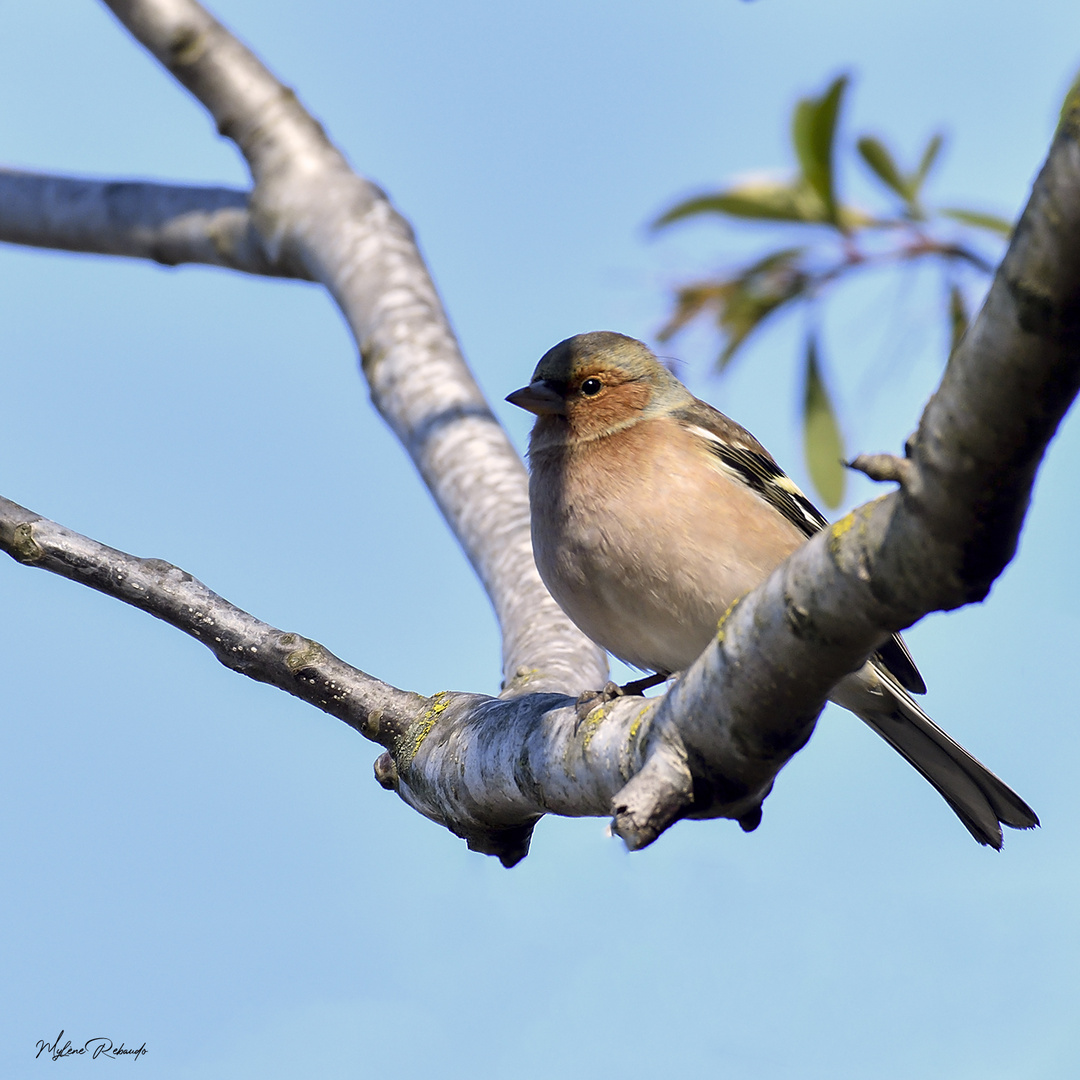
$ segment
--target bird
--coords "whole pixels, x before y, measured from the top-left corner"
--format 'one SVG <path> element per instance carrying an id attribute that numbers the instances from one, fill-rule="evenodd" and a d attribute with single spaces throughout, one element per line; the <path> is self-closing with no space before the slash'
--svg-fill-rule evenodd
<path id="1" fill-rule="evenodd" d="M 657 674 L 632 686 L 639 688 L 685 670 L 706 648 L 729 605 L 759 584 L 801 544 L 829 523 L 752 434 L 730 418 L 693 395 L 642 342 L 614 331 L 598 331 L 569 337 L 542 355 L 529 383 L 505 399 L 537 416 L 529 440 L 531 533 L 535 562 L 547 589 L 572 622 L 594 642 L 632 666 Z M 858 670 L 837 684 L 829 698 L 854 713 L 898 751 L 939 792 L 977 842 L 1001 850 L 1002 824 L 1021 830 L 1039 825 L 1038 817 L 1024 800 L 934 723 L 911 696 L 927 689 L 903 641 L 895 634 Z"/>

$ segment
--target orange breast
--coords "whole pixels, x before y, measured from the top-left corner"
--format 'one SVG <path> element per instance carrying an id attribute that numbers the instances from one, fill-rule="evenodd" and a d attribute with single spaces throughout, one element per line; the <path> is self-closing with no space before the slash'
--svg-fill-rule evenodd
<path id="1" fill-rule="evenodd" d="M 739 596 L 756 586 L 805 539 L 800 531 L 744 485 L 724 474 L 701 441 L 670 420 L 643 421 L 621 432 L 535 457 L 530 492 L 533 509 L 533 544 L 540 573 L 558 603 L 586 634 L 616 655 L 639 667 L 667 671 L 681 670 L 696 658 L 710 639 L 723 612 Z"/>

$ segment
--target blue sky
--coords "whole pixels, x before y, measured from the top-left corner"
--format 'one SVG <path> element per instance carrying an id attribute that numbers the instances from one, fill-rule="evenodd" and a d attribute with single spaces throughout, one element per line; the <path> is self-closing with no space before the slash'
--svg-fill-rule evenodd
<path id="1" fill-rule="evenodd" d="M 1042 471 L 1018 557 L 983 606 L 925 620 L 908 638 L 929 684 L 928 711 L 1038 809 L 1045 827 L 1009 837 L 1002 855 L 978 848 L 933 791 L 862 724 L 833 710 L 781 777 L 752 836 L 728 822 L 682 823 L 646 852 L 628 856 L 597 819 L 543 821 L 526 862 L 509 872 L 411 811 L 371 779 L 377 749 L 335 720 L 222 669 L 199 645 L 147 616 L 44 573 L 0 562 L 5 696 L 0 738 L 1 1071 L 19 1079 L 54 1067 L 33 1057 L 38 1039 L 104 1036 L 148 1047 L 141 1074 L 173 1080 L 231 1077 L 652 1077 L 692 1072 L 759 1080 L 1072 1078 L 1079 1062 L 1077 712 L 1070 678 L 1080 631 L 1074 560 L 1080 427 L 1067 420 Z M 468 358 L 519 446 L 528 420 L 502 401 L 554 341 L 600 327 L 653 336 L 671 283 L 747 246 L 747 234 L 709 225 L 650 239 L 644 224 L 670 201 L 747 170 L 788 166 L 787 117 L 793 100 L 845 69 L 856 76 L 844 135 L 881 130 L 911 159 L 938 127 L 951 138 L 931 196 L 1015 214 L 1045 153 L 1061 96 L 1080 62 L 1080 10 L 1073 2 L 890 3 L 693 0 L 653 3 L 224 0 L 215 9 L 300 95 L 359 169 L 383 185 L 414 224 Z M 0 493 L 132 553 L 170 559 L 264 620 L 312 636 L 363 669 L 415 691 L 497 689 L 500 655 L 490 608 L 403 455 L 370 407 L 341 318 L 317 287 L 4 247 L 0 252 Z M 195 104 L 90 0 L 0 1 L 0 160 L 14 166 L 94 175 L 244 184 L 243 165 Z M 852 451 L 897 448 L 940 372 L 939 286 L 931 274 L 870 282 L 827 314 L 828 367 Z M 692 388 L 746 424 L 801 481 L 795 322 L 765 334 L 722 383 L 709 374 L 710 341 L 694 333 L 672 347 Z M 105 1064 L 78 1060 L 54 1066 L 89 1076 Z M 870 497 L 871 484 L 852 484 L 849 502 Z"/>

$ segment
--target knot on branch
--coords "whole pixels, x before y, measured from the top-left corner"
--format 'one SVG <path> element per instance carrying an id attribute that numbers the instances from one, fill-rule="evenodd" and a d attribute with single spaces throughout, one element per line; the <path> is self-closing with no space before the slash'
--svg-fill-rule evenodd
<path id="1" fill-rule="evenodd" d="M 376 780 L 386 790 L 397 790 L 399 782 L 399 776 L 397 768 L 392 756 L 389 752 L 383 752 L 374 763 L 374 772 Z"/>
<path id="2" fill-rule="evenodd" d="M 28 565 L 36 563 L 45 557 L 46 553 L 33 536 L 33 528 L 34 522 L 22 522 L 14 527 L 11 548 L 11 553 L 18 562 Z"/>
<path id="3" fill-rule="evenodd" d="M 182 25 L 176 29 L 167 45 L 166 62 L 170 69 L 175 72 L 184 67 L 189 67 L 198 62 L 206 52 L 210 44 L 209 35 L 204 31 L 193 25 Z"/>
<path id="4" fill-rule="evenodd" d="M 886 453 L 862 454 L 845 464 L 852 470 L 861 472 L 876 482 L 897 482 L 907 491 L 913 487 L 917 474 L 917 468 L 911 460 Z"/>
<path id="5" fill-rule="evenodd" d="M 511 868 L 527 856 L 535 823 L 535 821 L 529 824 L 499 829 L 475 830 L 465 834 L 461 834 L 466 841 L 469 850 L 497 857 L 505 868 Z"/>
<path id="6" fill-rule="evenodd" d="M 638 850 L 650 844 L 664 831 L 687 812 L 693 803 L 693 783 L 685 749 L 679 737 L 673 733 L 655 741 L 642 769 L 631 778 L 612 800 L 612 831 L 623 840 L 631 851 Z"/>

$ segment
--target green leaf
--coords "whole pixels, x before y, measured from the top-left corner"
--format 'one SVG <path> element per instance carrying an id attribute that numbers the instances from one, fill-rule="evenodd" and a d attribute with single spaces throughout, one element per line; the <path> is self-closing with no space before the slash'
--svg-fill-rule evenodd
<path id="1" fill-rule="evenodd" d="M 948 309 L 950 328 L 950 355 L 955 351 L 968 328 L 970 322 L 964 295 L 959 286 L 954 282 L 950 287 Z"/>
<path id="2" fill-rule="evenodd" d="M 846 478 L 845 473 L 843 443 L 834 409 L 821 374 L 816 337 L 809 333 L 806 342 L 805 366 L 804 427 L 804 450 L 806 462 L 815 487 L 830 508 L 838 506 L 843 498 Z"/>
<path id="3" fill-rule="evenodd" d="M 717 359 L 717 372 L 724 371 L 748 337 L 770 316 L 777 312 L 790 297 L 776 295 L 769 297 L 756 296 L 740 283 L 729 294 L 719 314 L 718 322 L 725 336 L 725 344 Z"/>
<path id="4" fill-rule="evenodd" d="M 724 284 L 724 291 L 718 305 L 718 322 L 726 340 L 717 362 L 718 371 L 723 371 L 749 336 L 771 316 L 804 294 L 812 281 L 800 264 L 804 252 L 803 248 L 790 248 L 772 253 L 753 263 Z"/>
<path id="5" fill-rule="evenodd" d="M 658 333 L 660 341 L 667 341 L 694 319 L 708 312 L 712 313 L 726 340 L 719 364 L 722 369 L 748 336 L 767 318 L 786 304 L 802 295 L 810 285 L 811 279 L 801 264 L 805 248 L 789 248 L 776 251 L 759 259 L 732 276 L 689 283 L 677 289 L 674 310 Z"/>
<path id="6" fill-rule="evenodd" d="M 1005 219 L 992 214 L 958 208 L 941 208 L 938 212 L 943 216 L 969 226 L 980 228 L 997 233 L 1007 239 L 1011 236 L 1013 227 L 1012 223 Z"/>
<path id="7" fill-rule="evenodd" d="M 837 119 L 848 82 L 848 75 L 841 75 L 835 79 L 820 98 L 806 97 L 798 102 L 794 113 L 792 133 L 796 154 L 804 177 L 825 208 L 827 221 L 839 227 L 834 181 L 833 157 Z"/>
<path id="8" fill-rule="evenodd" d="M 944 144 L 944 137 L 938 132 L 929 141 L 924 151 L 917 170 L 910 179 L 912 195 L 913 199 L 917 197 L 930 171 L 934 165 Z"/>
<path id="9" fill-rule="evenodd" d="M 911 202 L 910 186 L 901 173 L 891 153 L 881 141 L 873 136 L 863 136 L 857 140 L 857 148 L 864 161 L 870 168 L 889 188 L 906 202 Z"/>
<path id="10" fill-rule="evenodd" d="M 652 228 L 661 228 L 680 220 L 706 213 L 716 213 L 737 218 L 796 222 L 821 222 L 826 220 L 825 209 L 815 198 L 805 198 L 806 194 L 787 184 L 767 182 L 738 186 L 722 191 L 689 199 L 672 207 L 653 222 Z"/>
<path id="11" fill-rule="evenodd" d="M 720 307 L 724 302 L 726 286 L 723 282 L 704 281 L 684 286 L 677 290 L 675 298 L 675 309 L 657 334 L 658 341 L 664 342 L 669 340 L 695 318 L 711 307 Z"/>

